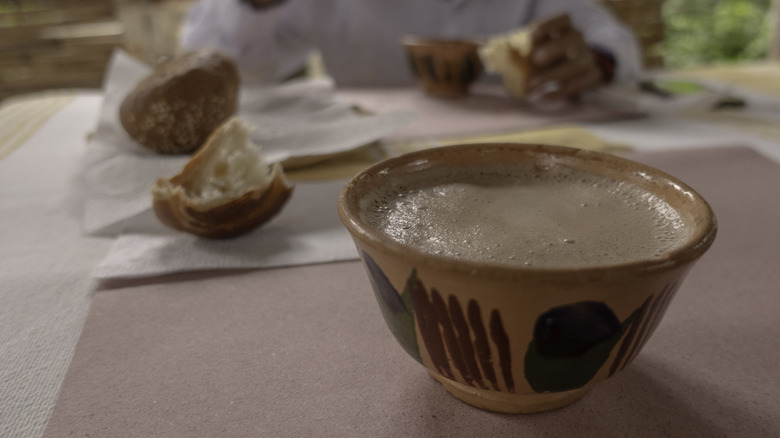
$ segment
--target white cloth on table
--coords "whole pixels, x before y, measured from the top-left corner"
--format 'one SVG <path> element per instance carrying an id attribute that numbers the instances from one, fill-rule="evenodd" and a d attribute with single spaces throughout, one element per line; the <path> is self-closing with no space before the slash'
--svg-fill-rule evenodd
<path id="1" fill-rule="evenodd" d="M 0 437 L 38 437 L 42 435 L 88 311 L 96 284 L 91 275 L 96 264 L 110 248 L 112 240 L 86 237 L 81 233 L 79 188 L 88 133 L 93 129 L 103 96 L 98 93 L 79 92 L 70 103 L 44 123 L 17 149 L 0 161 L 0 261 L 0 393 Z M 62 97 L 60 92 L 38 99 L 42 111 Z M 21 124 L 0 132 L 0 143 L 25 127 Z"/>
<path id="2" fill-rule="evenodd" d="M 312 161 L 355 149 L 378 140 L 411 122 L 415 116 L 410 112 L 399 111 L 361 116 L 351 109 L 351 104 L 334 100 L 332 84 L 328 81 L 314 81 L 300 81 L 272 87 L 242 87 L 238 114 L 247 124 L 256 129 L 251 134 L 253 141 L 261 147 L 261 152 L 268 162 L 282 162 L 288 170 L 295 160 Z M 119 120 L 119 107 L 124 97 L 151 69 L 121 51 L 117 51 L 109 64 L 105 87 L 105 96 L 94 137 L 87 150 L 85 175 L 86 183 L 86 197 L 84 217 L 84 232 L 93 235 L 113 235 L 136 231 L 139 217 L 151 213 L 152 201 L 150 189 L 158 178 L 170 178 L 179 172 L 191 157 L 187 155 L 160 155 L 138 144 L 123 129 Z"/>

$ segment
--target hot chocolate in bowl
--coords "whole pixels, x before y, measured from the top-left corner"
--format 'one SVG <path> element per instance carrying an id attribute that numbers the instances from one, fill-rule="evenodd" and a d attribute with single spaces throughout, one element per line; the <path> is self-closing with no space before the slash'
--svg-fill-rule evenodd
<path id="1" fill-rule="evenodd" d="M 606 154 L 553 146 L 509 144 L 457 145 L 422 151 L 383 161 L 360 173 L 344 187 L 339 199 L 339 215 L 355 241 L 386 323 L 401 346 L 455 397 L 480 408 L 507 413 L 528 413 L 557 409 L 578 400 L 593 386 L 629 366 L 654 331 L 689 270 L 712 244 L 718 226 L 707 202 L 684 183 L 651 167 Z"/>

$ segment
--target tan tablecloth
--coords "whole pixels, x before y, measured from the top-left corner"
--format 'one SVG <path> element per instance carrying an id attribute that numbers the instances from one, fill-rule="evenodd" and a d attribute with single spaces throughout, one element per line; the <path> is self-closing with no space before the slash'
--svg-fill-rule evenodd
<path id="1" fill-rule="evenodd" d="M 773 61 L 751 64 L 733 64 L 717 65 L 672 72 L 672 76 L 696 80 L 714 88 L 727 89 L 732 93 L 745 99 L 747 103 L 746 108 L 727 108 L 716 111 L 700 111 L 689 114 L 692 119 L 742 132 L 760 138 L 780 143 L 780 63 Z"/>
<path id="2" fill-rule="evenodd" d="M 750 64 L 740 63 L 708 66 L 700 68 L 694 68 L 678 71 L 673 73 L 682 77 L 689 77 L 694 79 L 714 81 L 780 98 L 780 62 L 774 61 L 769 61 Z"/>
<path id="3" fill-rule="evenodd" d="M 780 317 L 779 270 L 780 168 L 748 149 L 730 148 L 637 155 L 638 159 L 674 174 L 707 197 L 719 217 L 720 231 L 714 245 L 689 276 L 653 338 L 631 367 L 595 388 L 579 402 L 563 410 L 528 416 L 500 415 L 477 410 L 454 399 L 396 344 L 382 321 L 361 265 L 354 262 L 227 274 L 178 277 L 152 283 L 107 283 L 96 295 L 45 436 L 141 437 L 290 436 L 525 436 L 685 436 L 780 436 Z"/>

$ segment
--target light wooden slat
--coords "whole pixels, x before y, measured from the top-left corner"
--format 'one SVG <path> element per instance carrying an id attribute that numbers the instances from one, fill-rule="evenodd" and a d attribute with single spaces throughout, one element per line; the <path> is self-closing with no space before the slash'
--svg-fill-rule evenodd
<path id="1" fill-rule="evenodd" d="M 59 47 L 59 46 L 47 51 L 41 49 L 35 54 L 23 51 L 9 52 L 4 52 L 3 57 L 0 57 L 0 69 L 22 67 L 36 68 L 59 63 L 65 64 L 73 62 L 105 60 L 109 58 L 114 48 L 113 46 L 101 46 L 97 47 L 83 46 L 71 46 Z"/>
<path id="2" fill-rule="evenodd" d="M 99 88 L 113 49 L 124 44 L 124 27 L 116 20 L 113 0 L 23 0 L 20 4 L 23 8 L 0 13 L 0 98 L 46 89 L 61 88 Z"/>
<path id="3" fill-rule="evenodd" d="M 103 19 L 108 16 L 113 15 L 113 8 L 111 4 L 106 2 L 101 2 L 94 5 L 77 5 L 69 7 L 63 7 L 59 4 L 57 9 L 46 9 L 30 11 L 23 11 L 8 13 L 0 13 L 0 28 L 7 28 L 11 26 L 39 25 L 52 25 L 70 23 L 86 22 Z"/>
<path id="4" fill-rule="evenodd" d="M 28 98 L 4 102 L 0 107 L 0 132 L 6 134 L 0 136 L 0 160 L 9 155 L 27 140 L 53 115 L 68 104 L 75 98 L 75 94 L 71 92 L 59 92 L 48 92 L 44 95 L 26 97 Z"/>
<path id="5" fill-rule="evenodd" d="M 773 60 L 780 60 L 780 0 L 774 0 L 769 13 L 771 26 L 770 31 L 770 37 L 768 53 L 768 59 Z"/>
<path id="6" fill-rule="evenodd" d="M 613 11 L 618 18 L 634 30 L 639 41 L 643 54 L 643 60 L 646 67 L 655 68 L 663 66 L 663 59 L 661 45 L 665 38 L 665 29 L 662 11 L 664 0 L 600 0 L 603 4 Z"/>
<path id="7" fill-rule="evenodd" d="M 95 89 L 100 88 L 102 81 L 103 74 L 98 72 L 86 73 L 78 71 L 76 72 L 61 72 L 57 76 L 35 77 L 29 77 L 17 80 L 14 84 L 14 88 L 7 93 L 5 97 L 12 95 L 21 94 L 20 92 L 26 93 L 39 90 L 63 88 L 86 88 Z"/>

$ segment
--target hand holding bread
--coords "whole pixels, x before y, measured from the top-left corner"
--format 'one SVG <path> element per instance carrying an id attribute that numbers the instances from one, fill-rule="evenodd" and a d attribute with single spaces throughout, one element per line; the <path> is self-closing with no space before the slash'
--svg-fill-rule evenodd
<path id="1" fill-rule="evenodd" d="M 508 92 L 512 97 L 522 100 L 531 100 L 558 101 L 572 98 L 602 81 L 602 75 L 593 53 L 586 43 L 581 33 L 576 29 L 567 15 L 561 15 L 490 39 L 480 50 L 480 56 L 487 71 L 499 74 Z"/>
<path id="2" fill-rule="evenodd" d="M 523 28 L 507 34 L 494 37 L 488 40 L 479 50 L 479 54 L 486 71 L 500 75 L 507 92 L 513 97 L 519 100 L 525 100 L 529 92 L 528 82 L 533 72 L 533 66 L 531 61 L 532 43 L 530 30 Z"/>
<path id="3" fill-rule="evenodd" d="M 602 82 L 602 74 L 593 52 L 585 41 L 583 35 L 573 24 L 568 15 L 561 15 L 545 21 L 532 25 L 530 36 L 533 49 L 530 58 L 534 69 L 528 83 L 529 93 L 532 98 L 552 101 L 570 99 Z"/>

